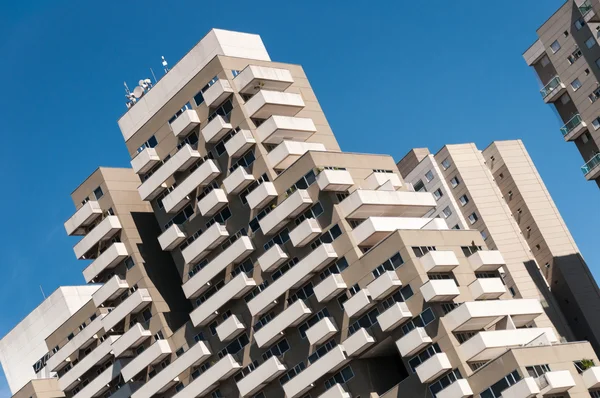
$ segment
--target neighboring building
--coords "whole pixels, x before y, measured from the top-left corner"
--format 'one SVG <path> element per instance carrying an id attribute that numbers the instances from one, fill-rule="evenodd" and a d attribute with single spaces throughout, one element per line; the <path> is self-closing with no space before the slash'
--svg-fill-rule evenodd
<path id="1" fill-rule="evenodd" d="M 445 219 L 428 216 L 440 213 L 432 193 L 416 191 L 402 179 L 391 156 L 342 153 L 300 65 L 272 62 L 259 36 L 214 29 L 134 104 L 119 121 L 130 154 L 133 170 L 100 169 L 72 194 L 78 210 L 66 224 L 68 233 L 85 235 L 75 247 L 77 258 L 93 260 L 83 272 L 87 282 L 104 282 L 91 301 L 45 341 L 51 355 L 47 366 L 58 373 L 58 385 L 67 397 L 155 398 L 222 397 L 286 398 L 401 397 L 531 396 L 557 394 L 583 398 L 600 387 L 600 363 L 589 342 L 561 343 L 570 337 L 548 319 L 538 295 L 526 291 L 536 283 L 510 251 L 505 255 L 489 248 L 478 230 L 451 230 Z M 522 297 L 511 297 L 500 270 L 504 268 L 517 280 Z"/>
<path id="2" fill-rule="evenodd" d="M 533 67 L 539 79 L 541 87 L 541 96 L 544 102 L 553 105 L 561 121 L 560 131 L 566 141 L 571 141 L 575 143 L 584 160 L 584 164 L 581 168 L 586 179 L 595 181 L 600 186 L 600 117 L 600 49 L 598 31 L 600 27 L 600 0 L 568 0 L 537 30 L 538 40 L 522 55 L 528 65 Z"/>

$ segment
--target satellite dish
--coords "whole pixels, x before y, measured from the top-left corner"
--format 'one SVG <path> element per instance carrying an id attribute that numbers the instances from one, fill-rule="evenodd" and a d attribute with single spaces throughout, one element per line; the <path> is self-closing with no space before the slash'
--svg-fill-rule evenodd
<path id="1" fill-rule="evenodd" d="M 153 82 L 149 79 L 145 79 L 144 81 L 146 84 L 150 84 Z"/>
<path id="2" fill-rule="evenodd" d="M 144 79 L 140 79 L 142 80 L 139 80 L 138 85 L 143 87 L 145 82 Z"/>
<path id="3" fill-rule="evenodd" d="M 134 89 L 133 93 L 136 99 L 137 98 L 141 98 L 144 94 L 144 89 L 142 87 L 138 86 Z"/>

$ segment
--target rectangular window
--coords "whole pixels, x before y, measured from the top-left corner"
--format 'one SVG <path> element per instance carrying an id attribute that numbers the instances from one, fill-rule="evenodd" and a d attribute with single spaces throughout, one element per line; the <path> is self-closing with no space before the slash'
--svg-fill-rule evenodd
<path id="1" fill-rule="evenodd" d="M 339 274 L 345 269 L 348 267 L 348 263 L 344 256 L 338 260 L 332 265 L 327 268 L 323 271 L 322 271 L 320 275 L 320 279 L 322 280 L 328 277 L 329 275 L 334 274 Z"/>
<path id="2" fill-rule="evenodd" d="M 559 51 L 561 47 L 559 42 L 557 41 L 559 40 L 555 40 L 550 46 L 551 49 L 553 53 L 555 53 Z"/>
<path id="3" fill-rule="evenodd" d="M 570 96 L 566 93 L 560 97 L 560 102 L 564 105 L 565 105 L 571 101 Z"/>
<path id="4" fill-rule="evenodd" d="M 453 188 L 454 188 L 460 184 L 460 180 L 456 176 L 454 177 L 450 180 L 452 187 Z"/>
<path id="5" fill-rule="evenodd" d="M 346 383 L 354 377 L 354 373 L 351 366 L 347 366 L 333 376 L 325 381 L 325 385 L 326 391 L 332 387 L 336 384 L 342 384 Z"/>
<path id="6" fill-rule="evenodd" d="M 472 214 L 468 216 L 469 221 L 472 225 L 473 224 L 478 221 L 478 217 L 476 213 L 474 211 Z"/>
<path id="7" fill-rule="evenodd" d="M 570 65 L 571 65 L 578 59 L 582 56 L 582 54 L 581 50 L 577 47 L 573 53 L 567 57 L 567 59 Z"/>
<path id="8" fill-rule="evenodd" d="M 452 215 L 452 212 L 449 206 L 446 206 L 442 211 L 443 214 L 446 219 Z"/>
<path id="9" fill-rule="evenodd" d="M 99 186 L 93 191 L 94 197 L 95 195 L 96 200 L 100 200 L 99 199 L 104 196 L 102 188 Z"/>
<path id="10" fill-rule="evenodd" d="M 542 67 L 546 67 L 550 62 L 549 57 L 545 55 L 541 60 L 541 65 Z"/>
<path id="11" fill-rule="evenodd" d="M 450 160 L 447 158 L 443 160 L 442 163 L 441 163 L 444 170 L 448 169 L 450 166 Z"/>
<path id="12" fill-rule="evenodd" d="M 434 176 L 431 170 L 430 170 L 425 173 L 425 179 L 429 182 L 433 180 Z"/>
<path id="13" fill-rule="evenodd" d="M 573 90 L 573 91 L 577 91 L 581 86 L 581 83 L 579 79 L 577 78 L 570 83 L 572 84 L 570 84 Z"/>
<path id="14" fill-rule="evenodd" d="M 421 246 L 419 247 L 412 247 L 412 249 L 416 257 L 420 258 L 421 257 L 428 253 L 430 251 L 435 251 L 437 247 L 433 246 Z"/>
<path id="15" fill-rule="evenodd" d="M 591 103 L 593 103 L 600 98 L 600 88 L 599 88 L 595 90 L 588 96 L 588 97 Z"/>
<path id="16" fill-rule="evenodd" d="M 272 357 L 273 356 L 280 356 L 284 353 L 288 351 L 290 348 L 288 341 L 284 338 L 284 339 L 280 341 L 264 353 L 262 355 L 263 360 L 265 361 Z"/>
<path id="17" fill-rule="evenodd" d="M 600 127 L 600 117 L 595 118 L 592 122 L 592 124 L 595 130 L 598 130 Z"/>
<path id="18" fill-rule="evenodd" d="M 322 319 L 330 316 L 328 311 L 327 308 L 323 308 L 323 309 L 314 315 L 309 318 L 305 322 L 298 326 L 298 330 L 300 335 L 302 339 L 306 338 L 306 331 L 312 326 L 318 322 Z"/>
<path id="19" fill-rule="evenodd" d="M 424 184 L 422 180 L 418 180 L 414 185 L 413 187 L 416 193 L 417 192 L 425 192 L 427 191 Z"/>
<path id="20" fill-rule="evenodd" d="M 274 272 L 273 272 L 271 276 L 273 281 L 275 281 L 285 274 L 299 262 L 298 258 L 296 256 L 281 266 Z"/>
<path id="21" fill-rule="evenodd" d="M 376 278 L 383 274 L 387 271 L 392 271 L 396 269 L 401 266 L 404 262 L 399 252 L 391 257 L 387 260 L 378 266 L 372 271 L 372 275 Z"/>
<path id="22" fill-rule="evenodd" d="M 440 199 L 443 195 L 443 192 L 439 188 L 433 192 L 433 195 L 436 201 Z"/>
<path id="23" fill-rule="evenodd" d="M 584 25 L 585 27 L 585 21 L 584 19 L 580 17 L 580 18 L 576 20 L 574 24 L 576 29 L 579 31 Z"/>
<path id="24" fill-rule="evenodd" d="M 465 206 L 468 202 L 469 204 L 469 200 L 467 196 L 467 195 L 463 195 L 459 198 L 459 202 L 460 202 L 462 206 Z"/>
<path id="25" fill-rule="evenodd" d="M 594 37 L 592 36 L 590 36 L 585 42 L 587 48 L 590 49 L 595 45 L 596 45 L 596 41 Z"/>

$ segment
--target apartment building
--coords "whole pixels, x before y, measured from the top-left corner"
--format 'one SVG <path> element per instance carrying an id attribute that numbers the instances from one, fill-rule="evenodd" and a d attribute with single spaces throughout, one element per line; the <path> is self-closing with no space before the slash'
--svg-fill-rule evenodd
<path id="1" fill-rule="evenodd" d="M 540 92 L 543 102 L 553 105 L 560 120 L 560 132 L 566 142 L 574 142 L 583 158 L 582 172 L 586 179 L 600 184 L 600 132 L 596 131 L 600 128 L 600 47 L 598 44 L 600 27 L 600 2 L 596 0 L 567 0 L 537 31 L 538 38 L 523 55 L 525 60 L 536 72 L 541 88 Z"/>
<path id="2" fill-rule="evenodd" d="M 491 246 L 477 229 L 453 229 L 439 213 L 435 194 L 416 190 L 402 178 L 392 156 L 342 153 L 301 66 L 271 61 L 260 36 L 213 29 L 152 87 L 147 87 L 118 122 L 131 158 L 132 170 L 99 169 L 72 194 L 77 213 L 66 223 L 67 233 L 85 235 L 75 246 L 76 257 L 93 261 L 84 270 L 85 281 L 103 284 L 88 303 L 45 340 L 50 353 L 47 365 L 57 376 L 59 389 L 68 397 L 184 398 L 188 397 L 317 398 L 433 396 L 440 397 L 524 397 L 558 395 L 584 398 L 600 390 L 600 363 L 590 343 L 572 341 L 559 324 L 553 323 L 539 294 L 510 294 L 514 283 L 526 293 L 536 282 L 512 257 Z M 455 220 L 465 226 L 468 216 Z"/>

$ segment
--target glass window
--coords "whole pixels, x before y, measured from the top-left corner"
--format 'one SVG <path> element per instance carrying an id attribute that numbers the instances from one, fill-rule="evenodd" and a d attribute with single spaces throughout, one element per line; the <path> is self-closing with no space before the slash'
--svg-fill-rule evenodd
<path id="1" fill-rule="evenodd" d="M 545 56 L 541 59 L 541 63 L 542 67 L 543 67 L 547 66 L 550 62 L 548 57 L 546 56 Z"/>
<path id="2" fill-rule="evenodd" d="M 444 169 L 445 170 L 449 168 L 450 166 L 450 160 L 447 158 L 443 160 L 441 164 Z"/>
<path id="3" fill-rule="evenodd" d="M 560 97 L 561 104 L 565 105 L 571 101 L 570 96 L 566 93 Z"/>
<path id="4" fill-rule="evenodd" d="M 452 215 L 452 212 L 449 206 L 446 206 L 442 211 L 443 214 L 446 219 Z"/>
<path id="5" fill-rule="evenodd" d="M 429 182 L 433 180 L 434 176 L 431 170 L 430 170 L 425 173 L 425 179 Z"/>
<path id="6" fill-rule="evenodd" d="M 102 196 L 103 198 L 103 191 L 101 187 L 99 185 L 93 192 L 96 199 L 97 200 L 99 200 Z"/>
<path id="7" fill-rule="evenodd" d="M 594 37 L 592 36 L 590 36 L 585 42 L 587 48 L 590 49 L 595 45 L 596 45 L 596 41 Z"/>
<path id="8" fill-rule="evenodd" d="M 469 201 L 469 200 L 467 196 L 468 195 L 462 195 L 459 199 L 460 202 L 462 206 L 466 205 Z"/>
<path id="9" fill-rule="evenodd" d="M 600 69 L 600 58 L 598 58 L 599 59 L 596 59 L 595 63 Z"/>
<path id="10" fill-rule="evenodd" d="M 571 86 L 574 91 L 576 91 L 581 87 L 581 83 L 579 79 L 577 78 L 571 82 Z"/>
<path id="11" fill-rule="evenodd" d="M 477 220 L 478 222 L 478 217 L 474 211 L 468 218 L 471 224 L 474 224 Z"/>
<path id="12" fill-rule="evenodd" d="M 576 20 L 574 24 L 577 30 L 580 30 L 584 25 L 585 27 L 585 21 L 584 19 L 580 17 L 578 20 Z"/>
<path id="13" fill-rule="evenodd" d="M 433 195 L 436 200 L 439 200 L 443 195 L 442 191 L 439 188 L 433 192 Z"/>
<path id="14" fill-rule="evenodd" d="M 458 178 L 458 177 L 454 176 L 456 177 L 453 177 L 450 181 L 453 188 L 454 188 L 460 184 L 460 182 Z"/>
<path id="15" fill-rule="evenodd" d="M 595 118 L 592 122 L 592 124 L 595 130 L 599 129 L 600 127 L 600 117 Z"/>
<path id="16" fill-rule="evenodd" d="M 559 51 L 561 47 L 559 42 L 557 41 L 559 40 L 555 40 L 550 46 L 551 49 L 553 53 L 555 53 Z"/>
<path id="17" fill-rule="evenodd" d="M 480 233 L 483 239 L 486 240 L 488 236 L 486 231 L 481 231 Z"/>
<path id="18" fill-rule="evenodd" d="M 416 193 L 417 192 L 425 192 L 427 191 L 424 184 L 422 180 L 418 180 L 414 185 L 413 187 Z"/>

